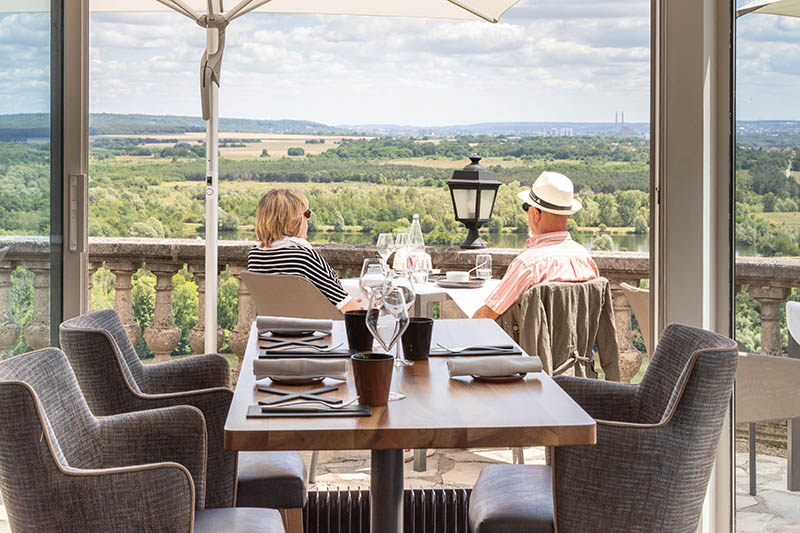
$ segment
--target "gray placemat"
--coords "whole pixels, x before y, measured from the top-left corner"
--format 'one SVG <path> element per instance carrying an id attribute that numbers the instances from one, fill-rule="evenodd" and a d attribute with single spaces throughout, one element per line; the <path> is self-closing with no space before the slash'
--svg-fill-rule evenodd
<path id="1" fill-rule="evenodd" d="M 367 405 L 360 405 L 335 410 L 315 412 L 305 412 L 277 411 L 263 412 L 261 405 L 252 405 L 248 407 L 247 418 L 305 418 L 328 417 L 362 417 L 371 416 L 371 408 Z"/>

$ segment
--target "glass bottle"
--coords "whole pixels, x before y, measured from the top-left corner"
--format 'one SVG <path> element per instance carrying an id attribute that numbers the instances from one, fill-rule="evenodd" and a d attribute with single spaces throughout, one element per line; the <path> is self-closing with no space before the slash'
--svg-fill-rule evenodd
<path id="1" fill-rule="evenodd" d="M 413 251 L 419 251 L 424 252 L 424 240 L 419 220 L 419 215 L 414 213 L 410 231 L 409 248 Z"/>

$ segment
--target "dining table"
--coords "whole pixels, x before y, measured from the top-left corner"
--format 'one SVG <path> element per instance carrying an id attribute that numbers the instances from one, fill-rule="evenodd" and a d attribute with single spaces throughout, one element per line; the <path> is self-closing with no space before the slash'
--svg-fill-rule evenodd
<path id="1" fill-rule="evenodd" d="M 256 389 L 258 385 L 270 384 L 269 377 L 256 382 L 252 364 L 260 353 L 257 325 L 253 322 L 239 377 L 224 429 L 225 448 L 238 451 L 293 450 L 371 450 L 370 504 L 371 532 L 398 533 L 403 531 L 404 449 L 593 445 L 596 441 L 596 422 L 545 372 L 530 373 L 516 382 L 496 383 L 479 381 L 470 376 L 450 378 L 445 356 L 431 356 L 427 361 L 415 361 L 412 366 L 394 368 L 391 390 L 405 394 L 405 398 L 371 410 L 371 416 L 323 418 L 300 417 L 248 418 L 248 410 L 271 395 Z M 516 344 L 495 322 L 487 319 L 434 320 L 432 343 L 447 346 Z M 320 386 L 339 385 L 337 390 L 326 395 L 348 401 L 357 397 L 352 371 L 348 370 L 347 381 L 327 379 L 318 385 L 295 387 L 300 393 Z M 334 321 L 329 344 L 347 343 L 344 321 Z"/>
<path id="2" fill-rule="evenodd" d="M 453 301 L 467 317 L 472 317 L 479 308 L 485 304 L 487 298 L 496 287 L 500 284 L 501 280 L 491 278 L 484 281 L 483 286 L 472 288 L 444 287 L 437 283 L 438 280 L 429 280 L 423 283 L 414 283 L 415 297 L 413 308 L 413 316 L 420 317 L 433 317 L 433 304 L 446 301 Z M 354 298 L 361 298 L 363 303 L 369 301 L 360 287 L 358 278 L 345 278 L 340 280 L 345 291 Z"/>

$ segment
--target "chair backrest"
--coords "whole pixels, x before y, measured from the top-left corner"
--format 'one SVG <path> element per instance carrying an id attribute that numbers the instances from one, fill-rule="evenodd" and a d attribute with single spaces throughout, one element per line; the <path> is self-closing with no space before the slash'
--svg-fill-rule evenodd
<path id="1" fill-rule="evenodd" d="M 800 347 L 797 342 L 800 337 L 800 302 L 788 301 L 786 305 L 786 316 L 788 331 L 789 357 L 753 354 L 741 354 L 737 371 L 736 386 L 736 423 L 752 423 L 793 418 L 800 416 L 800 389 L 797 385 L 800 381 Z"/>
<path id="2" fill-rule="evenodd" d="M 247 271 L 241 273 L 241 279 L 246 285 L 253 298 L 259 315 L 266 316 L 291 317 L 298 318 L 343 320 L 343 315 L 321 292 L 304 277 L 297 275 L 269 274 L 257 273 Z"/>
<path id="3" fill-rule="evenodd" d="M 61 324 L 59 333 L 61 345 L 70 362 L 91 411 L 98 416 L 112 415 L 128 411 L 127 402 L 131 390 L 138 393 L 147 391 L 146 375 L 144 367 L 139 359 L 118 315 L 114 310 L 102 310 L 76 317 Z"/>
<path id="4" fill-rule="evenodd" d="M 43 523 L 42 518 L 52 516 L 51 525 L 56 526 L 58 517 L 53 516 L 52 498 L 59 496 L 48 492 L 48 480 L 62 467 L 84 468 L 88 469 L 101 467 L 102 453 L 99 443 L 99 427 L 82 396 L 75 377 L 63 352 L 54 348 L 48 348 L 13 357 L 0 363 L 0 489 L 12 524 Z"/>
<path id="5" fill-rule="evenodd" d="M 692 532 L 696 531 L 722 428 L 731 397 L 738 359 L 737 345 L 732 340 L 710 332 L 681 325 L 670 325 L 664 332 L 657 346 L 654 358 L 638 388 L 641 397 L 647 405 L 642 406 L 644 420 L 635 420 L 652 426 L 625 427 L 625 424 L 598 423 L 598 446 L 594 447 L 556 449 L 554 456 L 557 520 L 559 529 L 565 531 L 587 531 L 587 524 L 593 524 L 592 529 L 611 531 L 651 531 L 655 523 L 660 531 Z"/>
<path id="6" fill-rule="evenodd" d="M 607 374 L 606 379 L 619 380 L 619 356 L 609 283 L 607 279 L 601 277 L 583 282 L 549 282 L 533 286 L 499 318 L 498 322 L 505 331 L 514 338 L 527 353 L 540 356 L 546 373 L 557 376 L 573 367 L 576 377 L 596 377 L 593 362 L 593 347 L 596 341 L 599 348 L 601 364 Z"/>
<path id="7" fill-rule="evenodd" d="M 651 357 L 653 348 L 651 341 L 650 318 L 650 299 L 649 290 L 631 286 L 626 283 L 620 283 L 620 286 L 630 305 L 637 320 L 643 339 L 648 357 Z"/>

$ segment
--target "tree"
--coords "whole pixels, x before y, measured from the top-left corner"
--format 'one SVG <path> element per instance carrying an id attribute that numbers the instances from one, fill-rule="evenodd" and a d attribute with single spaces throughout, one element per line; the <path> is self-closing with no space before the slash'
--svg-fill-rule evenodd
<path id="1" fill-rule="evenodd" d="M 334 217 L 334 229 L 333 227 L 334 232 L 342 232 L 344 229 L 344 220 L 343 215 L 339 212 L 337 211 Z"/>
<path id="2" fill-rule="evenodd" d="M 638 234 L 647 234 L 649 231 L 649 219 L 640 214 L 635 217 L 634 222 L 634 232 Z"/>
<path id="3" fill-rule="evenodd" d="M 613 240 L 608 234 L 604 234 L 594 239 L 592 249 L 600 251 L 609 251 L 613 250 Z"/>
<path id="4" fill-rule="evenodd" d="M 287 150 L 287 155 L 290 156 L 301 156 L 305 155 L 305 152 L 303 148 L 299 147 L 292 147 Z"/>
<path id="5" fill-rule="evenodd" d="M 239 222 L 236 216 L 228 213 L 222 209 L 219 209 L 219 213 L 218 224 L 219 231 L 237 231 L 239 226 Z"/>
<path id="6" fill-rule="evenodd" d="M 260 156 L 261 158 L 265 158 L 269 157 L 268 149 L 264 148 L 261 153 Z"/>

